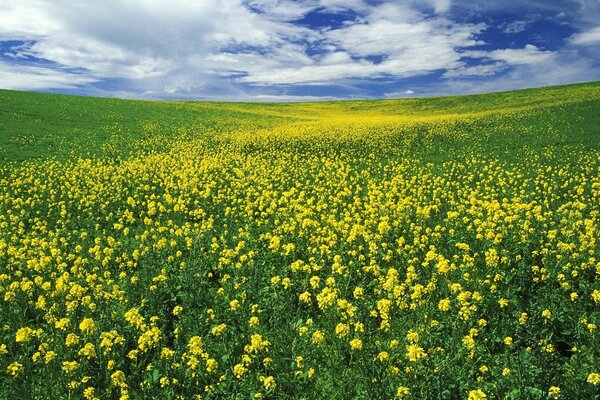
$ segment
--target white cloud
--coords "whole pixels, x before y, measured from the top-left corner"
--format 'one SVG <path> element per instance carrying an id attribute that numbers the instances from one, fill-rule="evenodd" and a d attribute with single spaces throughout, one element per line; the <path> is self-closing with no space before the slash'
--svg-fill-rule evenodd
<path id="1" fill-rule="evenodd" d="M 465 66 L 445 72 L 443 76 L 446 78 L 464 77 L 481 76 L 489 76 L 494 75 L 498 73 L 507 68 L 507 63 L 498 62 L 491 64 L 485 64 L 470 66 Z"/>
<path id="2" fill-rule="evenodd" d="M 465 52 L 465 55 L 475 58 L 485 58 L 502 61 L 508 64 L 516 65 L 523 64 L 536 64 L 548 61 L 556 55 L 557 52 L 540 50 L 536 45 L 527 44 L 523 49 L 499 49 L 491 51 L 471 51 Z"/>
<path id="3" fill-rule="evenodd" d="M 0 62 L 0 80 L 3 89 L 28 90 L 55 89 L 71 89 L 80 85 L 92 83 L 98 80 L 94 78 L 60 69 L 53 69 L 31 66 L 23 66 L 11 65 L 4 62 Z"/>
<path id="4" fill-rule="evenodd" d="M 255 98 L 260 95 L 273 96 L 266 86 L 275 86 L 288 100 L 295 97 L 285 93 L 289 85 L 353 85 L 359 80 L 416 76 L 438 71 L 447 79 L 466 77 L 492 77 L 502 71 L 525 66 L 537 66 L 554 60 L 559 52 L 545 51 L 531 44 L 518 49 L 470 50 L 474 46 L 484 43 L 478 39 L 487 25 L 453 21 L 456 10 L 468 10 L 473 14 L 507 6 L 500 3 L 481 0 L 409 0 L 374 3 L 361 0 L 106 0 L 100 2 L 71 2 L 64 0 L 23 0 L 19 1 L 0 1 L 0 40 L 25 40 L 25 44 L 8 52 L 8 57 L 21 58 L 21 65 L 31 56 L 53 62 L 19 68 L 6 62 L 0 65 L 0 86 L 26 89 L 69 88 L 115 78 L 125 81 L 122 93 L 130 93 L 134 96 L 218 96 L 219 89 L 233 98 Z M 339 26 L 310 28 L 293 23 L 311 13 L 335 13 L 350 10 L 349 20 Z M 570 45 L 582 45 L 600 42 L 600 26 L 590 30 L 571 36 Z M 568 11 L 564 19 L 573 18 L 574 12 L 597 15 L 600 8 L 591 0 L 573 0 L 577 11 Z M 511 5 L 518 9 L 535 6 L 557 14 L 561 7 L 539 0 L 516 0 Z M 505 32 L 519 32 L 528 21 L 518 20 L 504 26 Z M 465 57 L 475 58 L 479 64 L 467 63 Z"/>
<path id="5" fill-rule="evenodd" d="M 404 93 L 408 95 L 416 93 L 412 90 L 409 89 L 404 92 Z"/>
<path id="6" fill-rule="evenodd" d="M 401 77 L 418 75 L 438 70 L 461 67 L 461 49 L 478 44 L 475 36 L 486 27 L 482 24 L 455 24 L 443 18 L 425 18 L 418 12 L 406 6 L 390 4 L 384 4 L 374 8 L 359 22 L 323 32 L 322 36 L 326 44 L 337 50 L 311 64 L 278 68 L 263 71 L 251 72 L 239 81 L 259 85 L 316 84 L 351 78 L 369 78 L 385 76 Z"/>
<path id="7" fill-rule="evenodd" d="M 581 33 L 574 34 L 570 39 L 570 43 L 577 45 L 587 45 L 596 44 L 600 43 L 600 26 L 599 26 Z"/>
<path id="8" fill-rule="evenodd" d="M 526 30 L 530 23 L 529 21 L 525 20 L 515 20 L 515 21 L 508 23 L 502 24 L 501 27 L 502 28 L 504 33 L 518 33 L 522 32 Z"/>

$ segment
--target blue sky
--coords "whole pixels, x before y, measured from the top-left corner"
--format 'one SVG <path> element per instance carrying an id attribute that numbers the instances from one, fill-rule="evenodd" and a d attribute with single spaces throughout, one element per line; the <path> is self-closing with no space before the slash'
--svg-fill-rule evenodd
<path id="1" fill-rule="evenodd" d="M 600 80 L 600 1 L 594 0 L 419 0 L 128 0 L 107 0 L 100 2 L 49 0 L 0 1 L 0 88 L 133 98 L 268 101 L 316 100 L 338 98 L 386 98 L 475 93 L 577 82 Z"/>

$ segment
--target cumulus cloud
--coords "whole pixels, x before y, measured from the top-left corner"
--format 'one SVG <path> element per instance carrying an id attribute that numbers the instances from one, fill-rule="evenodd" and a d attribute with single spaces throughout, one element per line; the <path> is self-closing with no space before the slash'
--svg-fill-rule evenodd
<path id="1" fill-rule="evenodd" d="M 504 63 L 496 62 L 498 63 L 476 65 L 472 66 L 465 66 L 455 69 L 449 70 L 442 75 L 446 78 L 464 77 L 481 76 L 491 76 L 496 74 L 506 69 L 507 65 Z"/>
<path id="2" fill-rule="evenodd" d="M 470 51 L 465 53 L 470 57 L 485 58 L 501 61 L 510 64 L 518 65 L 521 64 L 536 64 L 548 61 L 549 60 L 556 55 L 556 52 L 550 51 L 546 51 L 539 49 L 536 45 L 528 44 L 521 49 L 517 48 L 503 49 L 499 49 L 491 51 Z"/>
<path id="3" fill-rule="evenodd" d="M 570 43 L 577 45 L 587 45 L 596 44 L 600 43 L 600 26 L 598 26 L 582 33 L 574 34 L 570 39 Z"/>
<path id="4" fill-rule="evenodd" d="M 0 57 L 1 87 L 31 89 L 96 87 L 102 95 L 101 82 L 118 79 L 123 82 L 123 92 L 135 96 L 162 97 L 218 95 L 218 89 L 234 98 L 276 98 L 295 99 L 297 95 L 285 93 L 290 86 L 338 85 L 353 88 L 358 81 L 378 79 L 399 79 L 437 73 L 444 79 L 494 76 L 511 68 L 530 68 L 553 61 L 559 52 L 543 50 L 530 43 L 524 47 L 506 46 L 491 49 L 481 39 L 488 25 L 457 19 L 454 11 L 470 9 L 470 15 L 501 7 L 502 3 L 479 0 L 417 0 L 373 2 L 362 0 L 105 0 L 101 2 L 68 2 L 64 0 L 0 1 L 0 42 L 17 41 L 23 42 Z M 335 26 L 298 24 L 299 19 L 324 13 L 343 13 L 345 20 Z M 589 22 L 587 28 L 572 36 L 567 45 L 579 46 L 597 43 L 600 39 L 600 28 L 589 29 Z M 531 7 L 531 3 L 556 15 L 560 7 L 538 0 L 515 0 L 510 7 Z M 599 7 L 587 0 L 569 0 L 577 4 L 576 12 L 598 15 Z M 526 21 L 515 20 L 503 26 L 505 33 L 518 32 L 525 28 Z M 562 19 L 573 20 L 573 13 L 569 12 Z"/>
<path id="5" fill-rule="evenodd" d="M 280 68 L 250 74 L 238 80 L 243 82 L 261 85 L 284 84 L 312 84 L 350 78 L 369 78 L 385 76 L 401 77 L 418 75 L 438 70 L 455 68 L 461 65 L 461 50 L 479 43 L 474 37 L 485 28 L 485 24 L 455 24 L 443 18 L 426 18 L 417 11 L 406 6 L 391 4 L 385 4 L 372 8 L 368 14 L 355 23 L 322 32 L 322 42 L 335 50 L 321 59 L 305 65 Z"/>
<path id="6" fill-rule="evenodd" d="M 97 79 L 62 69 L 54 69 L 32 66 L 21 66 L 8 64 L 4 62 L 0 62 L 0 82 L 2 82 L 2 88 L 6 89 L 25 90 L 35 90 L 52 88 L 55 89 L 71 89 L 84 84 L 95 83 Z"/>

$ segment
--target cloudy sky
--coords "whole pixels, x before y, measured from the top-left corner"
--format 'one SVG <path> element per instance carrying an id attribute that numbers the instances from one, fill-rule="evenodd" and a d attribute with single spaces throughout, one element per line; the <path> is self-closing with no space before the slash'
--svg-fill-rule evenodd
<path id="1" fill-rule="evenodd" d="M 381 98 L 481 92 L 595 80 L 600 80 L 600 0 L 288 0 L 131 0 L 75 1 L 53 0 L 0 0 L 0 88 L 136 98 L 243 100 L 305 100 L 339 98 Z"/>

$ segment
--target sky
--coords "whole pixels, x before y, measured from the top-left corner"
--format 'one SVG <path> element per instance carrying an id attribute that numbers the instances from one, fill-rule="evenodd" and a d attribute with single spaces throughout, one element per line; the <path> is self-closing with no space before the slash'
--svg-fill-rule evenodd
<path id="1" fill-rule="evenodd" d="M 301 101 L 367 98 L 393 98 L 488 92 L 578 82 L 600 80 L 600 0 L 181 0 L 79 0 L 0 0 L 0 88 L 127 98 L 157 99 L 268 101 Z"/>

